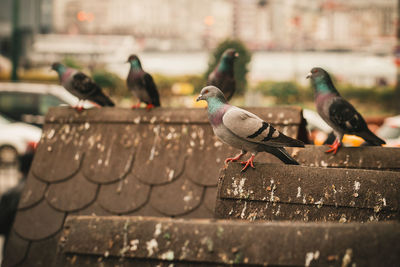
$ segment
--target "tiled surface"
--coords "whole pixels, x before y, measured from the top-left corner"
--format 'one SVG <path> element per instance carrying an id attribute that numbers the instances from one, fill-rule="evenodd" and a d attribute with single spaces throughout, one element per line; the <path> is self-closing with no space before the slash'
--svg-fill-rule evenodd
<path id="1" fill-rule="evenodd" d="M 5 266 L 12 266 L 20 262 L 22 266 L 40 266 L 44 256 L 51 262 L 56 255 L 50 251 L 44 252 L 39 247 L 52 247 L 57 241 L 66 217 L 71 214 L 78 215 L 115 215 L 198 218 L 212 218 L 215 204 L 218 175 L 224 159 L 239 152 L 223 144 L 214 137 L 204 109 L 156 109 L 152 111 L 111 108 L 94 109 L 80 113 L 68 108 L 54 109 L 48 114 L 41 141 L 22 195 L 13 229 L 10 244 L 7 248 Z M 249 109 L 274 124 L 277 128 L 292 137 L 297 137 L 301 116 L 301 110 L 297 108 Z M 279 163 L 276 159 L 260 153 L 257 160 Z"/>

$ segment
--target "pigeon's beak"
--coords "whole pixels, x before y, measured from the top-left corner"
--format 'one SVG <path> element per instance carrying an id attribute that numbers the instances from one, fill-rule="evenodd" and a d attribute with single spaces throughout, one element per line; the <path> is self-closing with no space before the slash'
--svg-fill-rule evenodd
<path id="1" fill-rule="evenodd" d="M 204 100 L 203 95 L 200 94 L 197 98 L 196 101 L 197 102 L 201 100 Z"/>
<path id="2" fill-rule="evenodd" d="M 311 78 L 312 74 L 313 73 L 309 72 L 306 77 L 306 79 Z"/>
<path id="3" fill-rule="evenodd" d="M 234 55 L 236 58 L 239 57 L 239 53 L 237 52 L 236 51 Z"/>

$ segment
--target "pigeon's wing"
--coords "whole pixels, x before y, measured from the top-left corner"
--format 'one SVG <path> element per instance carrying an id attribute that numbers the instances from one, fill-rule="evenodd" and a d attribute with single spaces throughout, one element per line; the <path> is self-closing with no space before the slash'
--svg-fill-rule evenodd
<path id="1" fill-rule="evenodd" d="M 77 72 L 72 78 L 72 87 L 80 93 L 84 98 L 94 102 L 100 105 L 101 106 L 114 106 L 114 103 L 104 94 L 99 86 L 89 77 L 83 73 L 81 72 Z"/>
<path id="2" fill-rule="evenodd" d="M 85 74 L 81 72 L 77 72 L 72 78 L 72 87 L 83 95 L 88 96 L 95 93 L 97 91 L 102 89 L 98 86 L 98 85 L 94 83 L 92 79 Z"/>
<path id="3" fill-rule="evenodd" d="M 157 88 L 151 75 L 147 73 L 145 73 L 143 77 L 144 84 L 148 94 L 149 94 L 150 97 L 153 105 L 156 106 L 160 106 L 160 102 L 159 95 Z"/>
<path id="4" fill-rule="evenodd" d="M 345 132 L 349 133 L 353 133 L 365 130 L 367 127 L 366 123 L 361 115 L 356 110 L 351 104 L 344 99 L 340 97 L 334 99 L 329 108 L 329 117 L 332 122 L 341 129 Z"/>
<path id="5" fill-rule="evenodd" d="M 224 126 L 226 127 L 237 136 L 250 142 L 262 144 L 269 146 L 277 147 L 290 146 L 296 146 L 303 147 L 304 143 L 298 140 L 289 137 L 285 135 L 277 130 L 270 124 L 264 121 L 257 116 L 245 110 L 236 107 L 232 107 L 225 113 L 222 119 Z"/>

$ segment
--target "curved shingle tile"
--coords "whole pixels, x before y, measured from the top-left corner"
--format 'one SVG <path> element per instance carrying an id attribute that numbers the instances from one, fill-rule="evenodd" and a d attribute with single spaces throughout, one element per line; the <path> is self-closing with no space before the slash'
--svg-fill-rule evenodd
<path id="1" fill-rule="evenodd" d="M 64 221 L 65 214 L 54 209 L 43 199 L 39 204 L 26 210 L 20 210 L 17 214 L 14 223 L 14 228 L 17 234 L 18 234 L 23 238 L 29 240 L 38 240 L 46 238 L 54 234 L 61 229 Z"/>
<path id="2" fill-rule="evenodd" d="M 215 205 L 217 198 L 217 187 L 206 187 L 205 192 L 204 201 L 204 205 L 213 215 L 215 210 Z"/>
<path id="3" fill-rule="evenodd" d="M 99 193 L 97 201 L 101 207 L 102 207 L 106 210 L 115 214 L 119 214 L 131 212 L 138 209 L 146 203 L 149 197 L 150 190 L 150 186 L 141 182 L 135 177 L 133 173 L 129 173 L 124 179 L 111 184 L 106 185 L 102 185 Z"/>
<path id="4" fill-rule="evenodd" d="M 80 167 L 83 151 L 79 148 L 82 143 L 82 137 L 81 133 L 84 129 L 80 129 L 78 125 L 71 124 L 62 124 L 60 125 L 47 125 L 43 132 L 41 140 L 32 165 L 32 171 L 35 176 L 44 181 L 49 182 L 56 182 L 64 180 L 70 177 L 76 173 Z"/>
<path id="5" fill-rule="evenodd" d="M 105 210 L 99 205 L 97 201 L 95 201 L 88 206 L 80 210 L 73 212 L 68 213 L 68 215 L 79 215 L 98 216 L 107 216 L 112 215 L 111 213 Z"/>
<path id="6" fill-rule="evenodd" d="M 160 217 L 164 217 L 166 216 L 155 209 L 148 203 L 147 203 L 139 209 L 125 215 L 130 216 L 143 216 Z"/>
<path id="7" fill-rule="evenodd" d="M 186 161 L 185 170 L 183 176 L 188 177 L 193 182 L 199 185 L 206 186 L 216 186 L 218 181 L 219 170 L 224 167 L 224 161 L 227 157 L 232 156 L 240 151 L 224 144 L 212 133 L 212 129 L 210 127 L 192 126 L 191 128 L 189 144 L 187 151 L 188 157 Z"/>
<path id="8" fill-rule="evenodd" d="M 5 250 L 4 259 L 2 263 L 2 266 L 11 267 L 16 266 L 23 262 L 26 257 L 28 251 L 29 245 L 30 242 L 25 240 L 21 238 L 13 231 L 11 231 L 9 237 L 7 244 L 7 246 Z"/>
<path id="9" fill-rule="evenodd" d="M 65 181 L 58 183 L 50 184 L 48 189 L 45 195 L 46 199 L 51 206 L 58 210 L 65 211 L 73 211 L 81 209 L 88 205 L 95 199 L 98 187 L 98 185 L 93 183 L 89 181 L 83 176 L 81 172 L 79 172 L 71 178 Z M 74 195 L 71 198 L 71 192 Z"/>
<path id="10" fill-rule="evenodd" d="M 196 185 L 187 179 L 178 179 L 171 183 L 159 186 L 155 186 L 152 190 L 150 201 L 150 205 L 161 213 L 170 216 L 177 216 L 182 215 L 188 213 L 198 207 L 202 200 L 203 196 L 204 187 Z"/>
<path id="11" fill-rule="evenodd" d="M 214 212 L 209 211 L 204 205 L 199 205 L 199 206 L 190 212 L 177 217 L 181 218 L 194 219 L 198 219 L 213 218 Z"/>
<path id="12" fill-rule="evenodd" d="M 137 133 L 138 128 L 136 125 L 118 124 L 99 125 L 91 125 L 91 133 L 86 141 L 87 148 L 85 153 L 85 157 L 82 169 L 85 177 L 94 182 L 99 183 L 109 183 L 121 179 L 130 171 L 135 154 L 136 147 L 141 140 Z"/>
<path id="13" fill-rule="evenodd" d="M 49 238 L 31 243 L 28 251 L 27 256 L 23 262 L 20 266 L 25 266 L 29 267 L 36 266 L 58 266 L 55 264 L 57 253 L 57 248 L 59 239 L 60 241 L 61 231 L 57 234 Z"/>
<path id="14" fill-rule="evenodd" d="M 170 182 L 177 178 L 182 172 L 184 167 L 186 154 L 181 148 L 186 146 L 188 131 L 188 126 L 184 125 L 148 125 L 149 128 L 144 131 L 141 136 L 143 139 L 141 143 L 144 144 L 139 146 L 137 155 L 135 159 L 133 171 L 138 179 L 144 183 L 157 185 Z"/>
<path id="15" fill-rule="evenodd" d="M 45 191 L 47 187 L 47 184 L 42 182 L 35 177 L 31 172 L 28 176 L 20 199 L 18 208 L 21 209 L 25 209 L 30 207 L 42 200 Z"/>

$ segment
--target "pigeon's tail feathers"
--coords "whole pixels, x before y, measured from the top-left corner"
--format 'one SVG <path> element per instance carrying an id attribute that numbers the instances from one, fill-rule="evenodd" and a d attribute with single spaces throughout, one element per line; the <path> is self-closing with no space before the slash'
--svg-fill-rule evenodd
<path id="1" fill-rule="evenodd" d="M 274 141 L 277 143 L 283 144 L 283 146 L 288 147 L 304 147 L 304 142 L 301 141 L 290 137 L 285 135 L 281 133 L 278 138 L 277 137 Z"/>
<path id="2" fill-rule="evenodd" d="M 367 142 L 371 145 L 376 146 L 380 146 L 384 144 L 386 144 L 386 142 L 378 137 L 368 129 L 365 130 L 359 133 L 356 134 L 361 137 Z"/>
<path id="3" fill-rule="evenodd" d="M 284 148 L 280 147 L 266 147 L 266 152 L 268 152 L 270 153 L 279 159 L 286 164 L 293 165 L 299 165 L 299 164 Z"/>
<path id="4" fill-rule="evenodd" d="M 91 100 L 99 105 L 105 107 L 103 106 L 108 106 L 112 107 L 115 106 L 115 105 L 112 100 L 103 93 L 104 92 L 99 91 L 99 92 L 92 96 L 90 100 Z"/>

